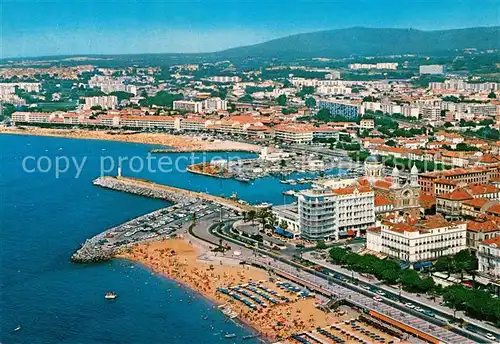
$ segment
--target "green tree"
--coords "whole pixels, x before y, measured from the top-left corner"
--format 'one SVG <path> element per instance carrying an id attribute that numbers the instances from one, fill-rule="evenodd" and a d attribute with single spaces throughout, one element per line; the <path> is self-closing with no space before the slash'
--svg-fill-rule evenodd
<path id="1" fill-rule="evenodd" d="M 277 104 L 281 106 L 285 106 L 287 102 L 287 98 L 285 94 L 282 94 L 280 95 L 276 98 Z"/>
<path id="2" fill-rule="evenodd" d="M 314 108 L 316 105 L 316 101 L 314 97 L 308 97 L 305 101 L 305 105 L 310 108 Z"/>
<path id="3" fill-rule="evenodd" d="M 316 249 L 326 249 L 327 247 L 327 246 L 324 241 L 318 241 L 316 244 Z"/>
<path id="4" fill-rule="evenodd" d="M 256 217 L 256 212 L 255 210 L 251 210 L 249 211 L 248 211 L 247 215 L 247 219 L 250 221 L 252 221 L 252 225 L 253 224 Z"/>
<path id="5" fill-rule="evenodd" d="M 488 98 L 491 99 L 495 99 L 496 97 L 496 95 L 494 91 L 492 91 L 488 94 Z"/>

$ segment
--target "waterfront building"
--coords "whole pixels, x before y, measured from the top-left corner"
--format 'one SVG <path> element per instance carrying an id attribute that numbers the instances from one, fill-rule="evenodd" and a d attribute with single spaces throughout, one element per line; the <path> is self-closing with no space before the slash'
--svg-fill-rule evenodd
<path id="1" fill-rule="evenodd" d="M 413 224 L 408 223 L 403 217 L 395 220 L 382 220 L 380 227 L 370 228 L 367 232 L 367 249 L 375 252 L 379 252 L 391 257 L 410 262 L 435 260 L 442 256 L 455 254 L 466 248 L 466 224 L 459 222 L 449 222 L 440 216 L 435 214 Z"/>
<path id="2" fill-rule="evenodd" d="M 479 245 L 478 258 L 479 272 L 484 273 L 496 279 L 500 278 L 500 236 L 495 237 L 484 241 Z"/>
<path id="3" fill-rule="evenodd" d="M 355 120 L 358 118 L 360 107 L 359 105 L 340 101 L 332 100 L 327 101 L 323 100 L 324 101 L 319 101 L 318 105 L 319 109 L 329 109 L 331 116 L 339 116 Z"/>
<path id="4" fill-rule="evenodd" d="M 275 229 L 275 232 L 283 236 L 295 239 L 299 238 L 301 234 L 300 227 L 298 209 L 297 205 L 291 204 L 286 204 L 288 205 L 274 206 L 272 208 L 272 212 L 276 219 L 278 225 Z"/>
<path id="5" fill-rule="evenodd" d="M 312 125 L 302 124 L 296 124 L 292 125 L 286 124 L 281 124 L 274 127 L 275 137 L 283 141 L 300 144 L 312 142 L 313 138 L 313 133 L 315 129 Z"/>
<path id="6" fill-rule="evenodd" d="M 122 116 L 120 119 L 120 125 L 123 127 L 137 128 L 150 129 L 154 129 L 156 128 L 161 129 L 165 129 L 176 130 L 180 129 L 180 119 L 176 117 L 168 116 L 149 116 Z"/>
<path id="7" fill-rule="evenodd" d="M 55 115 L 54 113 L 49 113 L 27 112 L 22 112 L 16 111 L 18 112 L 14 112 L 11 116 L 11 119 L 14 124 L 19 122 L 34 123 L 47 123 L 56 116 Z"/>
<path id="8" fill-rule="evenodd" d="M 83 98 L 85 102 L 83 106 L 84 111 L 85 110 L 90 110 L 92 107 L 99 106 L 103 109 L 116 109 L 116 108 L 118 104 L 118 100 L 116 96 L 95 96 L 93 97 L 85 97 Z"/>
<path id="9" fill-rule="evenodd" d="M 359 234 L 374 224 L 375 219 L 374 204 L 374 193 L 370 186 L 347 186 L 333 189 L 326 188 L 318 189 L 320 188 L 300 191 L 298 197 L 298 209 L 301 237 L 310 240 L 328 240 L 333 239 L 338 240 L 341 236 L 345 236 L 350 231 Z"/>

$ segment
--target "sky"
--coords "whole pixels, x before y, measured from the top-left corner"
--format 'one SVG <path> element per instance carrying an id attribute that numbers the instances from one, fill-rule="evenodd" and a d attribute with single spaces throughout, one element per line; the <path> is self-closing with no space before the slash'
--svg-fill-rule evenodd
<path id="1" fill-rule="evenodd" d="M 323 0 L 319 1 L 307 0 L 158 0 L 3 0 L 0 4 L 1 25 L 0 57 L 97 54 L 160 53 L 189 53 L 217 51 L 233 47 L 258 43 L 271 39 L 297 33 L 357 26 L 407 28 L 429 30 L 500 25 L 500 0 Z"/>

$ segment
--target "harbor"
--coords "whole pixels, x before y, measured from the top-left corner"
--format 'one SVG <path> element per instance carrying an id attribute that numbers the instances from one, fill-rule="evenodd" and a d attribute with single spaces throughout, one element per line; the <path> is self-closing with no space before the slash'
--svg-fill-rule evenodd
<path id="1" fill-rule="evenodd" d="M 255 181 L 257 179 L 272 176 L 277 177 L 282 181 L 280 183 L 293 185 L 310 183 L 316 180 L 324 178 L 333 173 L 337 174 L 339 170 L 350 169 L 349 176 L 359 176 L 362 172 L 362 166 L 346 159 L 341 159 L 337 156 L 327 155 L 320 152 L 306 152 L 282 150 L 273 150 L 271 151 L 267 148 L 263 148 L 257 158 L 238 159 L 238 157 L 213 159 L 208 162 L 195 163 L 187 167 L 187 171 L 191 173 L 225 179 L 234 179 L 240 182 L 247 183 Z"/>
<path id="2" fill-rule="evenodd" d="M 117 253 L 135 243 L 166 239 L 181 233 L 181 228 L 190 221 L 195 221 L 223 210 L 227 212 L 238 212 L 250 211 L 253 207 L 245 204 L 241 204 L 234 200 L 162 185 L 147 181 L 132 178 L 107 176 L 98 178 L 93 181 L 93 185 L 105 188 L 151 198 L 161 199 L 174 203 L 173 205 L 141 216 L 109 229 L 85 241 L 82 245 L 71 257 L 72 262 L 89 263 L 105 261 L 114 257 Z"/>

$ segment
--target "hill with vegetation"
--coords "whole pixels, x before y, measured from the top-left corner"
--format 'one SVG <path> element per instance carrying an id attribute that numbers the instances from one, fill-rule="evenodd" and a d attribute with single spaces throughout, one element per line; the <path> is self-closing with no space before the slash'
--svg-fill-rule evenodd
<path id="1" fill-rule="evenodd" d="M 462 50 L 472 48 L 479 50 L 500 49 L 500 27 L 483 27 L 447 30 L 426 31 L 410 29 L 374 28 L 355 27 L 350 28 L 313 32 L 293 35 L 253 45 L 234 48 L 218 52 L 223 57 L 276 57 L 280 58 L 303 57 L 345 57 L 353 55 L 371 56 L 401 54 L 419 54 L 438 55 L 452 53 Z"/>

